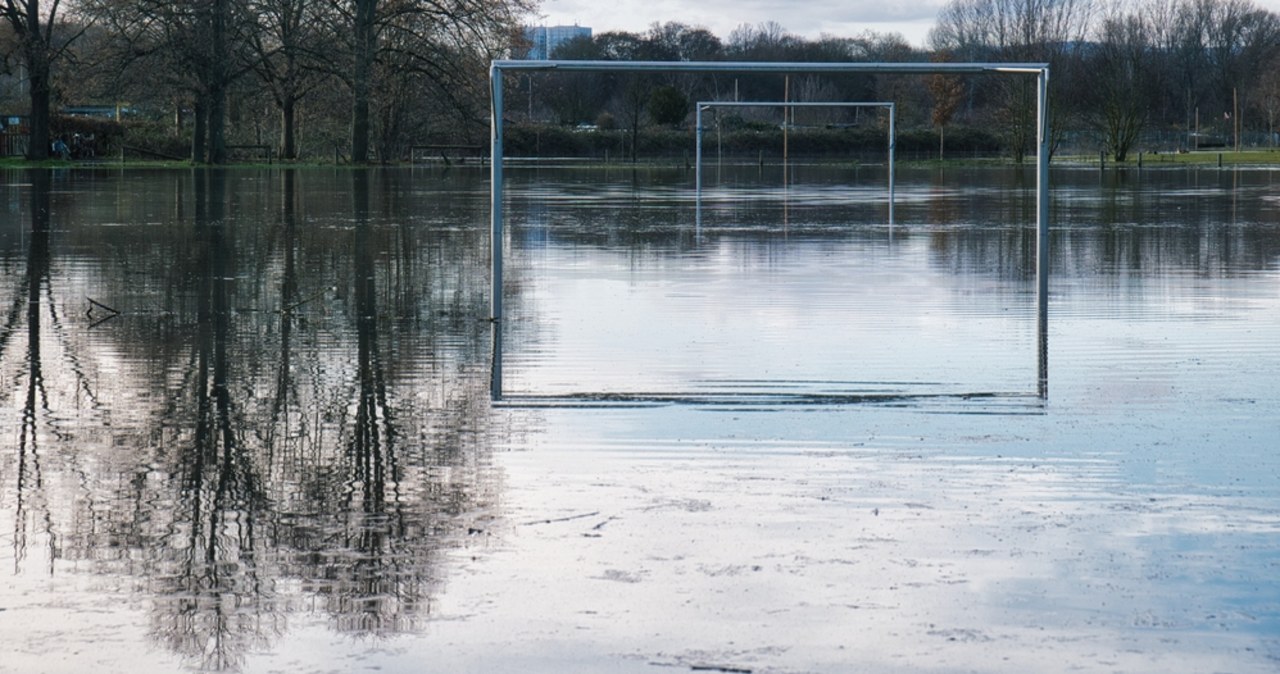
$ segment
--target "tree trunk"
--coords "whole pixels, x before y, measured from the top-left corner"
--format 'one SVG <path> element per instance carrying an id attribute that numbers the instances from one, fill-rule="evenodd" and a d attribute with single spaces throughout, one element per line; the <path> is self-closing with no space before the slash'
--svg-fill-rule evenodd
<path id="1" fill-rule="evenodd" d="M 377 0 L 357 0 L 354 22 L 354 58 L 352 76 L 352 139 L 351 143 L 353 163 L 367 163 L 368 157 L 370 130 L 369 116 L 372 67 L 376 48 L 375 15 Z"/>
<path id="2" fill-rule="evenodd" d="M 352 129 L 351 151 L 352 151 L 352 163 L 366 163 L 368 159 L 369 125 L 369 112 L 368 89 L 367 85 L 356 85 L 353 92 Z"/>
<path id="3" fill-rule="evenodd" d="M 639 128 L 638 115 L 633 120 L 630 130 L 631 141 L 630 148 L 630 159 L 633 164 L 638 162 L 638 154 L 637 150 L 638 142 L 638 132 Z"/>
<path id="4" fill-rule="evenodd" d="M 207 112 L 208 146 L 208 164 L 225 164 L 227 160 L 227 153 L 225 132 L 226 128 L 226 92 L 224 87 L 220 84 L 210 93 Z"/>
<path id="5" fill-rule="evenodd" d="M 939 125 L 939 159 L 940 161 L 944 160 L 945 134 L 945 126 Z"/>
<path id="6" fill-rule="evenodd" d="M 26 278 L 27 284 L 27 347 L 26 362 L 29 372 L 24 408 L 24 435 L 31 432 L 31 452 L 35 451 L 34 423 L 40 412 L 39 403 L 42 391 L 41 320 L 42 298 L 48 290 L 51 257 L 50 250 L 50 171 L 43 169 L 27 169 L 31 185 L 31 231 L 28 245 Z M 20 443 L 19 451 L 26 450 L 27 443 Z"/>
<path id="7" fill-rule="evenodd" d="M 36 36 L 27 36 L 26 55 L 30 92 L 30 135 L 27 158 L 31 160 L 41 160 L 49 158 L 51 145 L 50 128 L 50 67 L 46 53 Z"/>
<path id="8" fill-rule="evenodd" d="M 295 120 L 295 112 L 296 100 L 291 94 L 281 100 L 281 125 L 282 133 L 280 153 L 280 159 L 296 159 Z"/>
<path id="9" fill-rule="evenodd" d="M 210 164 L 225 164 L 227 160 L 226 137 L 226 109 L 227 87 L 229 83 L 230 54 L 227 37 L 228 17 L 230 10 L 228 0 L 215 0 L 212 21 L 212 40 L 211 51 L 214 57 L 208 93 L 207 122 L 209 143 L 208 158 Z"/>
<path id="10" fill-rule="evenodd" d="M 204 163 L 206 159 L 206 145 L 207 123 L 208 117 L 204 94 L 197 94 L 194 105 L 193 116 L 192 154 L 191 160 L 196 163 Z"/>

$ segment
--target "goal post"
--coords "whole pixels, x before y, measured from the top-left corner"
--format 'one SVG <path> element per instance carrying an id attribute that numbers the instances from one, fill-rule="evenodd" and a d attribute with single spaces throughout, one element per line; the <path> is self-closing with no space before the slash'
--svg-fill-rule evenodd
<path id="1" fill-rule="evenodd" d="M 983 62 L 961 63 L 811 62 L 649 61 L 496 60 L 490 64 L 491 124 L 490 204 L 491 288 L 490 318 L 493 337 L 493 358 L 491 376 L 491 398 L 496 401 L 503 399 L 503 252 L 505 237 L 503 169 L 504 115 L 503 88 L 505 74 L 519 72 L 724 73 L 825 74 L 974 75 L 980 74 L 1036 78 L 1036 266 L 1036 285 L 1038 352 L 1038 396 L 1047 399 L 1047 340 L 1049 252 L 1049 135 L 1048 92 L 1050 69 L 1048 63 L 1017 63 Z"/>
<path id="2" fill-rule="evenodd" d="M 892 102 L 790 101 L 701 101 L 696 104 L 695 125 L 695 192 L 697 219 L 701 223 L 701 215 L 703 184 L 702 176 L 703 164 L 703 111 L 716 108 L 779 107 L 785 108 L 884 108 L 888 110 L 887 151 L 888 223 L 891 227 L 894 222 L 896 136 L 895 132 L 896 114 L 896 105 Z"/>

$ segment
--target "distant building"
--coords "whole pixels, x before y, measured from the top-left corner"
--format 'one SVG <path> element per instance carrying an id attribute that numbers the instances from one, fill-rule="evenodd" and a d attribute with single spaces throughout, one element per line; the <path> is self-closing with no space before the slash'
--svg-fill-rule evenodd
<path id="1" fill-rule="evenodd" d="M 91 105 L 69 106 L 61 108 L 61 114 L 70 116 L 93 117 L 120 121 L 123 116 L 135 114 L 136 110 L 124 104 L 117 104 L 113 105 Z"/>
<path id="2" fill-rule="evenodd" d="M 529 60 L 547 60 L 559 45 L 574 38 L 583 37 L 590 38 L 592 34 L 592 28 L 574 25 L 572 26 L 532 26 L 524 28 L 524 37 L 530 46 L 528 52 L 523 58 Z"/>

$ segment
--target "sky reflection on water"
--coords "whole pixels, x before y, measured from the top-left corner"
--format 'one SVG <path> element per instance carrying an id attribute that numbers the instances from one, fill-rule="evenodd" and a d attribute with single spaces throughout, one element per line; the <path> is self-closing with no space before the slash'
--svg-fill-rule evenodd
<path id="1" fill-rule="evenodd" d="M 527 395 L 584 391 L 866 391 L 917 395 L 878 405 L 677 405 L 643 409 L 490 406 L 486 180 L 471 170 L 8 171 L 2 193 L 0 374 L 10 384 L 0 420 L 11 448 L 0 457 L 0 641 L 9 646 L 0 671 L 173 671 L 176 667 L 252 671 L 648 671 L 705 666 L 771 671 L 1062 671 L 1273 671 L 1280 656 L 1280 594 L 1271 580 L 1279 564 L 1280 248 L 1274 171 L 1055 171 L 1049 397 L 1037 399 L 1030 185 L 1017 169 L 902 171 L 896 222 L 888 227 L 876 170 L 799 167 L 781 194 L 778 177 L 750 166 L 712 175 L 704 228 L 693 230 L 690 171 L 512 171 L 507 332 L 512 387 Z"/>

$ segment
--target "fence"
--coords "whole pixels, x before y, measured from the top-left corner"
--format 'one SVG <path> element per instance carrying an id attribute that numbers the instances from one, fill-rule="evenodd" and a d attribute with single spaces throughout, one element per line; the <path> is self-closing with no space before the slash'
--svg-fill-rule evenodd
<path id="1" fill-rule="evenodd" d="M 29 135 L 25 133 L 14 133 L 0 132 L 0 156 L 5 157 L 24 156 L 28 153 L 30 139 Z"/>

